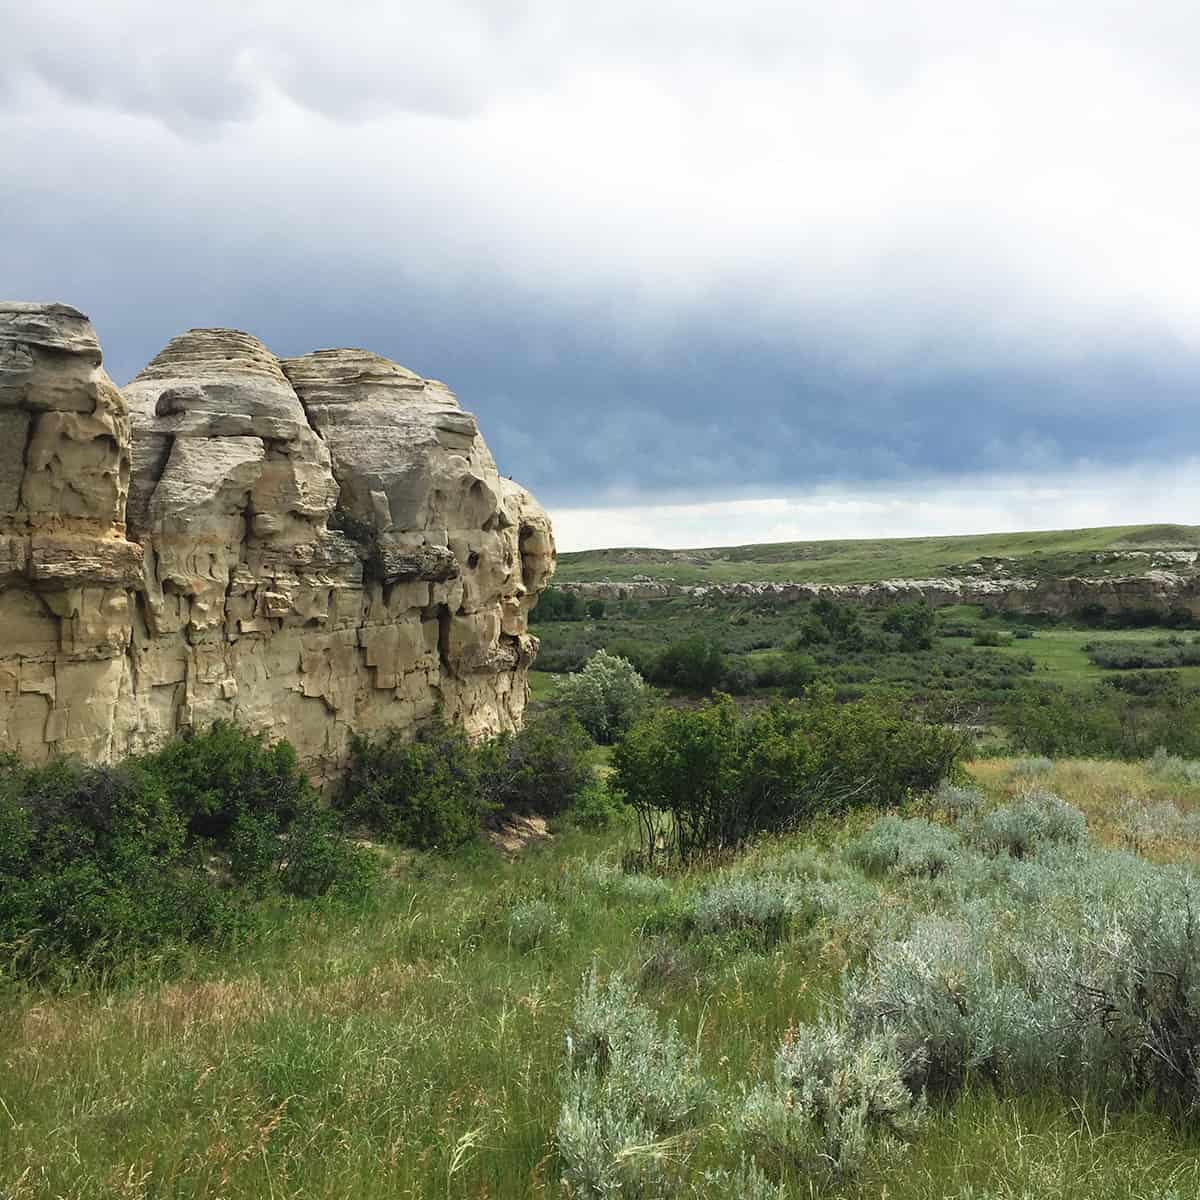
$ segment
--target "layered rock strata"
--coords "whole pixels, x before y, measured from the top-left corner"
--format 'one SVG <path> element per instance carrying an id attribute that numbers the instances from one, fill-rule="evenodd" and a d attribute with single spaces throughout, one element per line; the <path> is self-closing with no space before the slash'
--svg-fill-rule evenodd
<path id="1" fill-rule="evenodd" d="M 291 740 L 314 773 L 329 772 L 344 760 L 351 734 L 393 725 L 413 727 L 439 707 L 474 735 L 514 728 L 522 719 L 536 640 L 527 633 L 526 616 L 553 572 L 555 552 L 549 519 L 525 490 L 500 476 L 474 421 L 447 388 L 363 350 L 331 350 L 279 361 L 254 337 L 228 329 L 193 330 L 173 340 L 121 393 L 102 370 L 100 347 L 85 316 L 64 306 L 0 304 L 0 595 L 0 739 L 27 758 L 65 751 L 99 762 L 155 746 L 182 730 L 225 717 Z"/>
<path id="2" fill-rule="evenodd" d="M 782 603 L 807 603 L 821 598 L 879 608 L 897 603 L 923 600 L 935 608 L 961 604 L 976 604 L 993 611 L 1028 615 L 1065 616 L 1095 605 L 1112 614 L 1152 611 L 1163 617 L 1173 610 L 1185 609 L 1200 618 L 1200 573 L 1154 570 L 1139 575 L 1026 579 L 1007 576 L 921 579 L 891 579 L 872 583 L 840 585 L 784 581 L 686 585 L 646 577 L 622 581 L 563 582 L 555 586 L 587 598 L 648 600 L 684 596 L 702 601 L 707 598 L 751 600 L 761 599 Z"/>

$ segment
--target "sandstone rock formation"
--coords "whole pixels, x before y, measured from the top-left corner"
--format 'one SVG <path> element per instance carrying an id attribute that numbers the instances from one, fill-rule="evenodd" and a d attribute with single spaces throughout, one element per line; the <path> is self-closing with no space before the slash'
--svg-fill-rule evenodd
<path id="1" fill-rule="evenodd" d="M 473 419 L 446 388 L 363 350 L 330 350 L 280 362 L 255 338 L 229 329 L 194 330 L 175 339 L 121 393 L 102 371 L 100 346 L 85 316 L 62 305 L 0 304 L 0 730 L 2 743 L 31 759 L 62 750 L 99 762 L 155 746 L 174 734 L 225 717 L 291 740 L 314 773 L 330 770 L 344 759 L 351 732 L 417 723 L 439 706 L 474 735 L 516 727 L 522 717 L 536 641 L 526 630 L 526 616 L 553 572 L 555 551 L 548 517 L 525 490 L 500 476 Z"/>
<path id="2" fill-rule="evenodd" d="M 878 608 L 898 603 L 923 600 L 935 608 L 959 604 L 976 604 L 992 611 L 1043 616 L 1066 616 L 1095 605 L 1112 614 L 1152 611 L 1161 617 L 1181 608 L 1200 618 L 1200 573 L 1153 570 L 1138 575 L 1049 577 L 1032 579 L 1000 575 L 988 577 L 949 577 L 929 579 L 892 579 L 860 584 L 829 584 L 781 581 L 688 585 L 638 576 L 623 582 L 603 580 L 561 583 L 555 586 L 587 598 L 648 600 L 684 596 L 702 601 L 706 598 L 761 599 L 779 603 L 808 603 L 820 598 Z"/>

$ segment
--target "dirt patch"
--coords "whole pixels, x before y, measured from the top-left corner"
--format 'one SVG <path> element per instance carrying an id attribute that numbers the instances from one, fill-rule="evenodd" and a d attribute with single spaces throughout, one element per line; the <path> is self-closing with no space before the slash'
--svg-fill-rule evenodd
<path id="1" fill-rule="evenodd" d="M 488 830 L 487 835 L 490 841 L 504 854 L 509 857 L 514 857 L 532 842 L 548 839 L 552 836 L 549 832 L 545 818 L 538 816 L 518 816 L 506 820 L 495 829 Z"/>

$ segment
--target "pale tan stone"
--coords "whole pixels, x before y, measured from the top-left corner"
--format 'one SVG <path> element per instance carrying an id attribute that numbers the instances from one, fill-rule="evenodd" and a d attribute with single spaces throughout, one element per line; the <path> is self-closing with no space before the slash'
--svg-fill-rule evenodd
<path id="1" fill-rule="evenodd" d="M 152 748 L 186 727 L 225 717 L 291 740 L 314 773 L 331 771 L 344 759 L 352 732 L 425 721 L 439 706 L 473 735 L 513 728 L 521 722 L 536 642 L 526 632 L 526 614 L 553 571 L 554 547 L 548 519 L 524 489 L 501 477 L 473 419 L 446 388 L 365 351 L 325 351 L 282 362 L 250 335 L 228 330 L 193 330 L 174 340 L 121 394 L 103 372 L 99 345 L 86 318 L 63 305 L 0 304 L 0 731 L 6 744 L 35 759 L 53 747 L 99 761 Z"/>

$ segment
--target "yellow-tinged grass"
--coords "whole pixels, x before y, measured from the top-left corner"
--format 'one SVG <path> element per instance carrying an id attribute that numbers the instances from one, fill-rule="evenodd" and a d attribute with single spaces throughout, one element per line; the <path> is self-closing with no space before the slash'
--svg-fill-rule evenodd
<path id="1" fill-rule="evenodd" d="M 1150 774 L 1142 764 L 1107 760 L 1083 759 L 1054 759 L 1050 771 L 1032 776 L 1019 774 L 1020 759 L 988 759 L 968 765 L 971 776 L 993 797 L 1011 799 L 1034 787 L 1050 790 L 1085 813 L 1091 840 L 1113 848 L 1128 848 L 1127 829 L 1121 813 L 1129 801 L 1142 805 L 1169 802 L 1186 815 L 1200 810 L 1200 786 L 1182 784 Z M 1200 863 L 1200 846 L 1184 840 L 1165 840 L 1140 848 L 1146 857 L 1159 862 Z"/>

